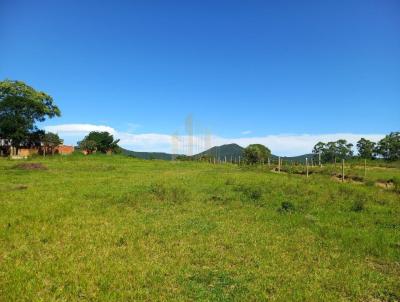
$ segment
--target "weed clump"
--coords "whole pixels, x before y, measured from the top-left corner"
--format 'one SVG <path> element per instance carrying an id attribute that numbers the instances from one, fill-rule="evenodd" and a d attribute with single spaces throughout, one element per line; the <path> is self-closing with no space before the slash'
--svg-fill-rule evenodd
<path id="1" fill-rule="evenodd" d="M 127 246 L 127 241 L 124 237 L 120 237 L 116 242 L 116 245 L 119 247 Z"/>
<path id="2" fill-rule="evenodd" d="M 356 199 L 353 204 L 351 208 L 352 211 L 356 212 L 360 212 L 364 210 L 365 209 L 365 205 L 366 203 L 364 199 Z"/>
<path id="3" fill-rule="evenodd" d="M 296 210 L 295 206 L 292 202 L 288 201 L 284 201 L 283 203 L 282 201 L 280 208 L 277 210 L 280 212 L 294 212 Z"/>
<path id="4" fill-rule="evenodd" d="M 185 201 L 189 199 L 189 193 L 186 188 L 185 188 L 181 186 L 172 186 L 168 187 L 163 184 L 154 184 L 150 186 L 150 191 L 156 198 L 157 199 L 163 201 L 169 201 L 175 203 L 180 203 Z"/>
<path id="5" fill-rule="evenodd" d="M 151 194 L 152 193 L 157 199 L 162 200 L 166 199 L 167 193 L 167 188 L 162 184 L 153 184 L 151 185 L 149 190 Z"/>
<path id="6" fill-rule="evenodd" d="M 235 184 L 235 180 L 231 178 L 228 178 L 227 180 L 226 178 L 225 185 L 234 185 Z"/>
<path id="7" fill-rule="evenodd" d="M 174 186 L 169 189 L 169 193 L 170 201 L 177 203 L 180 203 L 185 201 L 188 200 L 189 196 L 189 194 L 186 188 L 178 186 Z"/>
<path id="8" fill-rule="evenodd" d="M 257 201 L 261 199 L 263 194 L 261 187 L 257 186 L 249 186 L 241 185 L 237 187 L 236 186 L 236 191 L 242 192 L 247 198 L 253 201 Z"/>

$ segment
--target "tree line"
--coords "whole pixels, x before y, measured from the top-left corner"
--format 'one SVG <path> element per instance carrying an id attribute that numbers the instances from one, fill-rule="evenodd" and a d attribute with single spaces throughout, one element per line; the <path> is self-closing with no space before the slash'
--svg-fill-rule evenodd
<path id="1" fill-rule="evenodd" d="M 382 158 L 391 161 L 400 160 L 400 132 L 392 132 L 377 142 L 374 142 L 364 138 L 362 138 L 355 144 L 358 152 L 357 157 L 364 159 L 371 159 Z M 320 156 L 323 162 L 335 162 L 338 160 L 346 159 L 354 157 L 353 150 L 354 145 L 343 139 L 338 139 L 340 140 L 325 143 L 319 142 L 315 145 L 312 151 L 314 154 Z"/>

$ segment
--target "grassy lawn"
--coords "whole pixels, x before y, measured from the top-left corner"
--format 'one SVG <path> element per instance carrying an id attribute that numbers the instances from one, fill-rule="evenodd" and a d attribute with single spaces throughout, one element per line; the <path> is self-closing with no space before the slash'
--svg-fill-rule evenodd
<path id="1" fill-rule="evenodd" d="M 264 169 L 246 169 L 228 164 L 216 166 L 204 163 L 147 161 L 118 156 L 72 156 L 30 160 L 26 162 L 42 163 L 48 168 L 27 170 L 14 167 L 21 162 L 0 159 L 0 301 L 266 301 L 400 301 L 400 194 L 377 186 L 333 181 L 330 176 L 316 173 L 307 178 L 301 175 L 273 173 Z M 389 179 L 400 175 L 400 169 L 369 168 L 368 173 L 372 179 Z M 354 171 L 363 172 L 362 167 L 354 167 Z"/>

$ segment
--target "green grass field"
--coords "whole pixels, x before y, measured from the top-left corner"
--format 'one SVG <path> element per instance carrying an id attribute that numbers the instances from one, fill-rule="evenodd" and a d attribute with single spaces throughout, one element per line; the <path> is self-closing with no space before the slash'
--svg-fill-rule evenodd
<path id="1" fill-rule="evenodd" d="M 314 173 L 307 179 L 304 175 L 271 172 L 264 168 L 241 168 L 228 164 L 215 166 L 207 163 L 184 162 L 144 161 L 121 156 L 103 156 L 98 155 L 30 159 L 22 162 L 0 159 L 0 301 L 400 301 L 400 195 L 395 188 L 386 189 L 373 185 L 376 179 L 392 179 L 400 176 L 400 169 L 369 166 L 366 183 L 339 183 L 326 173 Z M 15 165 L 28 162 L 42 163 L 47 169 L 24 170 Z M 362 167 L 354 166 L 350 173 L 363 173 Z"/>

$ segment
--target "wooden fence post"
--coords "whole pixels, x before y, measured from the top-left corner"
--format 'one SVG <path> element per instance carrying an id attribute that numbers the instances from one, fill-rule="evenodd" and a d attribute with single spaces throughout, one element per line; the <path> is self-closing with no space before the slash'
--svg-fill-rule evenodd
<path id="1" fill-rule="evenodd" d="M 308 179 L 309 173 L 308 163 L 308 159 L 306 156 L 306 176 Z"/>
<path id="2" fill-rule="evenodd" d="M 344 165 L 345 161 L 346 160 L 342 159 L 342 181 L 343 183 L 345 178 L 344 171 Z"/>
<path id="3" fill-rule="evenodd" d="M 366 163 L 366 159 L 364 159 L 364 179 L 366 176 L 366 168 L 367 164 Z"/>
<path id="4" fill-rule="evenodd" d="M 279 156 L 278 158 L 278 173 L 280 173 L 281 169 L 281 160 Z"/>

